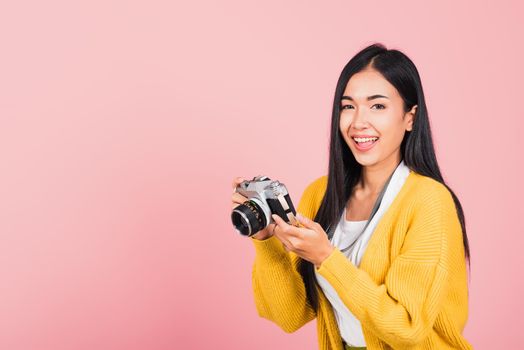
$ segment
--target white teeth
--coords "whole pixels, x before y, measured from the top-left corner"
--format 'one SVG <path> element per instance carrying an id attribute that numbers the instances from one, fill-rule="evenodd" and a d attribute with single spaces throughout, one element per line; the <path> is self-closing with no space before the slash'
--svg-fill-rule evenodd
<path id="1" fill-rule="evenodd" d="M 361 143 L 361 142 L 374 141 L 378 139 L 378 137 L 374 137 L 370 138 L 353 138 L 356 142 Z"/>

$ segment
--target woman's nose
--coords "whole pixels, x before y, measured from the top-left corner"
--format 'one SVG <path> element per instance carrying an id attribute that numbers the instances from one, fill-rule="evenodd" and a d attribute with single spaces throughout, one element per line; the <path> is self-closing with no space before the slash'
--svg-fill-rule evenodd
<path id="1" fill-rule="evenodd" d="M 367 121 L 368 117 L 367 112 L 363 109 L 357 109 L 354 114 L 353 125 L 358 128 L 359 126 L 363 126 L 367 124 L 368 120 Z"/>

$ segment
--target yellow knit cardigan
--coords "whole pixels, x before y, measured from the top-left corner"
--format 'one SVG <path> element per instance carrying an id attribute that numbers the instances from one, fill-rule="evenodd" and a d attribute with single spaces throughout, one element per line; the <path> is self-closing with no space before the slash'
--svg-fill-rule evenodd
<path id="1" fill-rule="evenodd" d="M 452 197 L 446 187 L 434 179 L 419 174 L 411 170 L 401 189 L 379 222 L 369 242 L 358 268 L 336 247 L 316 271 L 331 284 L 347 307 L 361 322 L 367 349 L 472 349 L 471 344 L 463 337 L 462 332 L 468 317 L 468 286 L 461 227 Z M 252 283 L 256 307 L 259 315 L 275 323 L 286 332 L 292 333 L 316 317 L 319 349 L 343 349 L 342 340 L 331 305 L 318 284 L 319 306 L 318 311 L 313 310 L 306 298 L 305 286 L 297 268 L 301 259 L 292 252 L 287 252 L 281 242 L 274 236 L 264 240 L 252 239 L 256 253 L 252 271 Z M 306 187 L 297 207 L 297 211 L 311 219 L 315 217 L 327 188 L 327 176 L 321 176 Z"/>

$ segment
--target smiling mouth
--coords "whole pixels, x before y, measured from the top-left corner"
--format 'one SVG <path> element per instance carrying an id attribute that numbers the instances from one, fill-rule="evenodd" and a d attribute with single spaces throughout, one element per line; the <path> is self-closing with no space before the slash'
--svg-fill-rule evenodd
<path id="1" fill-rule="evenodd" d="M 362 151 L 367 150 L 373 147 L 378 140 L 379 139 L 378 137 L 368 138 L 352 138 L 354 137 L 350 138 L 353 140 L 355 144 L 357 149 Z"/>

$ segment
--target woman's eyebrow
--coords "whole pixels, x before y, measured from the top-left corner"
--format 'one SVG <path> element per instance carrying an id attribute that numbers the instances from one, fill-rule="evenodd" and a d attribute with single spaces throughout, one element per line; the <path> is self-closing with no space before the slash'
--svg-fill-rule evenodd
<path id="1" fill-rule="evenodd" d="M 368 96 L 367 99 L 369 101 L 373 99 L 380 98 L 385 98 L 389 99 L 388 97 L 383 95 L 376 94 L 374 95 Z M 353 98 L 350 96 L 342 96 L 341 100 L 343 100 L 345 99 L 353 101 Z"/>

